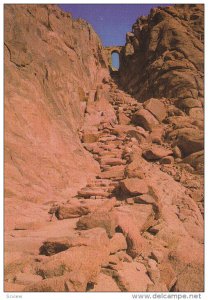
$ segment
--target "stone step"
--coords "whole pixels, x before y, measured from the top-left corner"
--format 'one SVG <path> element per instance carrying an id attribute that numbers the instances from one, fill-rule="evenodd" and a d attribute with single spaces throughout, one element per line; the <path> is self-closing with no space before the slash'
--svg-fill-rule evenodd
<path id="1" fill-rule="evenodd" d="M 92 188 L 94 189 L 88 188 L 84 188 L 78 192 L 78 197 L 85 197 L 83 198 L 94 196 L 109 197 L 110 193 L 106 191 L 105 191 L 102 189 L 98 189 Z"/>
<path id="2" fill-rule="evenodd" d="M 105 157 L 101 157 L 99 160 L 100 164 L 103 165 L 117 166 L 118 165 L 124 165 L 126 164 L 126 160 L 120 159 L 121 158 Z"/>
<path id="3" fill-rule="evenodd" d="M 124 178 L 124 172 L 125 166 L 121 165 L 119 166 L 114 166 L 109 169 L 109 170 L 102 172 L 96 176 L 98 177 L 96 178 L 109 179 L 116 180 L 120 180 Z"/>

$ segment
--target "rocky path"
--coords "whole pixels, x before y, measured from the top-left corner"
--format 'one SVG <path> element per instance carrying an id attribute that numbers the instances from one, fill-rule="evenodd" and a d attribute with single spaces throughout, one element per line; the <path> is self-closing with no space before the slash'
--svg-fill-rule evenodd
<path id="1" fill-rule="evenodd" d="M 96 100 L 98 105 L 93 102 L 86 110 L 86 117 L 88 124 L 81 130 L 80 135 L 84 147 L 99 164 L 100 171 L 94 179 L 89 181 L 87 185 L 79 190 L 75 196 L 62 203 L 54 203 L 49 212 L 51 222 L 39 224 L 41 228 L 19 228 L 20 234 L 16 230 L 16 236 L 19 243 L 30 234 L 32 242 L 29 246 L 31 250 L 27 260 L 23 263 L 19 257 L 7 265 L 6 272 L 6 284 L 13 289 L 29 291 L 129 291 L 135 292 L 154 291 L 182 291 L 194 286 L 196 290 L 200 290 L 203 276 L 203 228 L 202 207 L 197 205 L 190 190 L 180 180 L 183 172 L 183 181 L 188 178 L 193 181 L 196 175 L 191 175 L 184 169 L 177 169 L 177 161 L 181 163 L 180 150 L 177 146 L 173 147 L 164 138 L 164 133 L 169 131 L 170 125 L 163 121 L 168 114 L 167 107 L 168 103 L 166 99 L 159 100 L 155 99 L 147 101 L 142 105 L 128 95 L 118 89 L 115 83 L 111 81 L 102 86 L 100 95 Z M 97 127 L 88 125 L 94 122 L 97 112 L 101 115 L 101 121 Z M 103 97 L 107 106 L 101 113 L 92 109 L 93 106 L 106 107 L 102 105 Z M 32 247 L 38 247 L 39 253 L 32 253 Z M 168 174 L 168 166 L 177 171 Z M 46 216 L 47 204 L 42 212 Z M 107 114 L 111 106 L 111 114 Z M 176 174 L 180 177 L 178 181 Z"/>

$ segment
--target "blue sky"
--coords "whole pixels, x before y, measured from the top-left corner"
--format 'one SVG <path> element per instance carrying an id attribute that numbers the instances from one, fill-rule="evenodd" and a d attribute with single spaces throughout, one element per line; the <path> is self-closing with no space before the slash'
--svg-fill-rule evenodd
<path id="1" fill-rule="evenodd" d="M 102 41 L 103 46 L 121 45 L 125 45 L 125 37 L 127 32 L 130 31 L 133 24 L 139 16 L 145 15 L 149 14 L 151 8 L 159 6 L 166 6 L 171 4 L 59 4 L 63 11 L 67 11 L 71 13 L 73 18 L 80 18 L 84 19 L 89 22 L 100 37 Z"/>

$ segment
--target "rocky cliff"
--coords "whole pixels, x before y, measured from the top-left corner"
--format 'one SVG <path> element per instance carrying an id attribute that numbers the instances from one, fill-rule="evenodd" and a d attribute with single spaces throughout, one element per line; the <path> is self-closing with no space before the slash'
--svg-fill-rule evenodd
<path id="1" fill-rule="evenodd" d="M 94 161 L 81 145 L 78 132 L 83 123 L 84 113 L 90 90 L 96 89 L 97 84 L 101 81 L 106 69 L 100 40 L 90 25 L 85 20 L 73 20 L 70 14 L 62 12 L 58 7 L 49 5 L 5 5 L 5 190 L 6 204 L 14 201 L 21 200 L 36 203 L 64 199 L 72 195 L 78 188 L 86 183 L 86 179 L 96 172 L 98 167 Z"/>
<path id="2" fill-rule="evenodd" d="M 119 86 L 117 80 L 109 76 L 106 59 L 99 39 L 89 24 L 82 20 L 73 20 L 71 16 L 50 5 L 6 5 L 5 12 L 5 291 L 54 292 L 95 292 L 104 291 L 127 292 L 165 292 L 204 291 L 204 261 L 203 148 L 203 59 L 202 55 L 203 9 L 201 5 L 180 5 L 152 10 L 149 16 L 140 18 L 133 27 L 133 32 L 127 34 L 127 43 L 122 52 Z"/>
<path id="3" fill-rule="evenodd" d="M 137 99 L 142 100 L 152 97 L 166 97 L 175 99 L 179 101 L 178 105 L 190 108 L 190 102 L 192 102 L 192 107 L 200 107 L 203 103 L 203 70 L 204 30 L 203 5 L 174 5 L 176 6 L 165 7 L 152 9 L 150 14 L 146 17 L 140 17 L 132 27 L 132 32 L 127 33 L 127 39 L 125 48 L 123 52 L 121 71 L 122 83 L 128 91 L 134 95 Z"/>

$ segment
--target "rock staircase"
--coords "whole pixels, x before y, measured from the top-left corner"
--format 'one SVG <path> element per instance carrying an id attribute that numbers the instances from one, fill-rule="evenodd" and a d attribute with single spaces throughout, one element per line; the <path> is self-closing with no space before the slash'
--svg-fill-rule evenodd
<path id="1" fill-rule="evenodd" d="M 160 165 L 174 162 L 174 154 L 169 145 L 163 142 L 162 137 L 163 132 L 144 129 L 152 126 L 152 120 L 157 127 L 161 127 L 161 108 L 158 115 L 157 104 L 159 100 L 154 100 L 143 105 L 124 92 L 119 90 L 115 83 L 111 82 L 108 86 L 108 100 L 114 110 L 116 119 L 103 122 L 98 126 L 97 132 L 93 133 L 90 140 L 83 142 L 83 146 L 98 163 L 100 170 L 96 177 L 92 179 L 78 191 L 76 195 L 64 203 L 53 206 L 48 213 L 56 216 L 58 220 L 74 219 L 75 228 L 72 233 L 72 237 L 61 237 L 46 240 L 40 248 L 40 255 L 53 256 L 52 259 L 45 260 L 35 268 L 46 279 L 29 288 L 33 290 L 41 291 L 57 283 L 56 278 L 60 279 L 60 285 L 56 286 L 56 291 L 129 291 L 133 292 L 150 291 L 173 291 L 177 283 L 178 277 L 169 259 L 168 237 L 177 235 L 177 243 L 181 243 L 183 247 L 187 248 L 183 243 L 184 235 L 191 244 L 193 239 L 186 231 L 190 223 L 184 226 L 182 222 L 191 222 L 197 224 L 194 232 L 190 228 L 190 234 L 197 231 L 197 238 L 202 233 L 200 213 L 190 197 L 186 195 L 186 190 L 172 178 L 160 170 Z M 195 213 L 191 215 L 184 209 L 188 204 Z M 71 269 L 69 273 L 60 271 L 60 265 Z M 181 211 L 175 219 L 176 207 Z M 133 122 L 134 116 L 139 111 L 136 122 Z M 192 244 L 193 247 L 199 247 L 198 244 Z M 57 269 L 61 272 L 57 278 Z M 48 273 L 52 278 L 47 279 Z M 162 103 L 165 115 L 165 107 Z M 148 111 L 143 108 L 148 107 Z"/>

